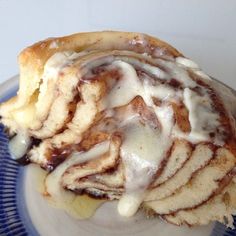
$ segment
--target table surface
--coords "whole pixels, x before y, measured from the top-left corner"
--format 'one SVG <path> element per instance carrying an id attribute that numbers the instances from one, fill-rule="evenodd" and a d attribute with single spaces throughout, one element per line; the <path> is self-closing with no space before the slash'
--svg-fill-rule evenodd
<path id="1" fill-rule="evenodd" d="M 17 56 L 22 49 L 35 42 L 49 37 L 60 36 L 77 32 L 101 30 L 117 30 L 143 32 L 156 36 L 170 43 L 186 55 L 195 61 L 209 74 L 221 80 L 232 87 L 236 88 L 236 8 L 236 0 L 206 0 L 202 1 L 196 0 L 118 0 L 114 1 L 108 0 L 42 0 L 38 1 L 26 0 L 0 0 L 0 50 L 1 54 L 0 67 L 0 84 L 18 72 Z"/>

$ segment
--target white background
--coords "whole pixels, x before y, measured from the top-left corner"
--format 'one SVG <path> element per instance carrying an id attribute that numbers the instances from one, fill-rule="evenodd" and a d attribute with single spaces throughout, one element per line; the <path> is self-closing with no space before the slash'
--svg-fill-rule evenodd
<path id="1" fill-rule="evenodd" d="M 18 73 L 17 58 L 17 54 L 25 47 L 37 41 L 48 37 L 59 36 L 82 31 L 104 30 L 107 29 L 144 32 L 157 36 L 170 43 L 186 55 L 194 60 L 209 74 L 219 79 L 236 88 L 236 0 L 121 0 L 42 0 L 38 1 L 28 0 L 0 0 L 0 83 Z"/>

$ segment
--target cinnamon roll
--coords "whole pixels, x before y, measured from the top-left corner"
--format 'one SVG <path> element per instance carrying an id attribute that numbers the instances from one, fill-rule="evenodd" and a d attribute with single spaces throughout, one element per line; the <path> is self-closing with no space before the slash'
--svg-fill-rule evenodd
<path id="1" fill-rule="evenodd" d="M 81 33 L 59 38 L 51 38 L 35 44 L 25 49 L 19 56 L 20 74 L 20 84 L 17 96 L 0 105 L 1 122 L 6 126 L 11 137 L 10 149 L 15 159 L 24 158 L 39 165 L 49 172 L 45 181 L 46 194 L 57 201 L 62 201 L 66 192 L 89 195 L 95 198 L 118 201 L 117 209 L 122 216 L 131 217 L 142 207 L 147 214 L 154 213 L 169 222 L 178 225 L 202 225 L 216 220 L 232 226 L 234 212 L 236 205 L 235 195 L 236 187 L 233 179 L 235 175 L 236 154 L 234 106 L 235 97 L 228 89 L 214 81 L 200 69 L 198 65 L 183 55 L 165 42 L 147 35 L 138 33 L 112 32 Z"/>

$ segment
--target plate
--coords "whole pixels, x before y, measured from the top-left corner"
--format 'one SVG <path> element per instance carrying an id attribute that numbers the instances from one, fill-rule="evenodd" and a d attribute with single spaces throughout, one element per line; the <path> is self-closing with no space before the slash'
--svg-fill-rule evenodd
<path id="1" fill-rule="evenodd" d="M 186 227 L 179 227 L 172 225 L 166 223 L 157 218 L 147 219 L 140 213 L 131 218 L 123 218 L 118 215 L 116 208 L 116 202 L 110 202 L 105 204 L 99 208 L 93 217 L 88 220 L 76 220 L 62 210 L 51 207 L 36 189 L 35 184 L 33 180 L 34 170 L 31 165 L 24 167 L 18 165 L 15 161 L 11 159 L 8 149 L 8 140 L 4 132 L 3 126 L 0 126 L 0 235 L 13 236 L 23 236 L 27 235 L 34 236 L 40 235 L 55 236 L 73 236 L 78 235 L 87 236 L 98 235 L 107 236 L 112 235 L 127 236 L 131 235 L 144 236 L 168 236 L 173 234 L 176 236 L 195 236 L 199 235 L 203 236 L 207 235 L 216 236 L 231 235 L 236 235 L 236 230 L 227 229 L 221 223 L 212 224 L 207 226 L 190 228 Z M 18 88 L 18 76 L 15 76 L 0 86 L 0 103 L 15 95 Z"/>

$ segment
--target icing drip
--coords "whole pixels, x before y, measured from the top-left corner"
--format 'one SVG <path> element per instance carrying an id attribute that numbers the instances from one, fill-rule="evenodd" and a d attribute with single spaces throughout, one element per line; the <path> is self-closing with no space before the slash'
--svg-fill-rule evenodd
<path id="1" fill-rule="evenodd" d="M 219 115 L 213 112 L 211 101 L 208 94 L 202 95 L 204 96 L 199 95 L 195 92 L 188 88 L 184 88 L 184 103 L 186 106 L 189 112 L 189 119 L 191 127 L 191 131 L 189 135 L 189 139 L 195 142 L 204 141 L 210 140 L 209 139 L 209 132 L 211 132 L 216 127 L 220 124 L 218 120 L 219 119 Z"/>
<path id="2" fill-rule="evenodd" d="M 171 129 L 173 125 L 171 108 L 166 107 L 164 108 L 160 108 L 156 111 L 160 120 L 165 119 L 168 124 L 159 130 L 152 128 L 147 124 L 142 124 L 139 120 L 135 119 L 125 126 L 125 136 L 124 141 L 121 147 L 121 155 L 125 168 L 126 183 L 125 184 L 125 192 L 119 201 L 118 210 L 121 215 L 129 217 L 135 214 L 144 198 L 146 190 L 152 181 L 168 151 L 172 143 L 170 139 L 168 139 Z"/>
<path id="3" fill-rule="evenodd" d="M 9 148 L 11 155 L 12 153 L 12 158 L 17 160 L 24 156 L 28 149 L 31 143 L 31 141 L 29 135 L 24 131 L 20 131 L 22 132 L 18 132 L 18 134 L 12 138 L 10 142 L 9 143 Z"/>

